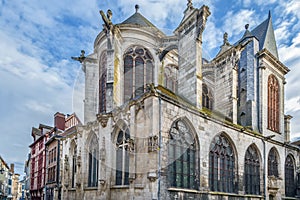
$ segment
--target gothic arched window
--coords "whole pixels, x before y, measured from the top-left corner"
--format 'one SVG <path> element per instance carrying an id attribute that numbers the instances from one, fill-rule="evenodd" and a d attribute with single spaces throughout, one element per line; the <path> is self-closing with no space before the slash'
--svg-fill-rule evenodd
<path id="1" fill-rule="evenodd" d="M 129 130 L 128 128 L 125 132 L 121 130 L 119 132 L 117 137 L 116 148 L 117 146 L 116 155 L 116 185 L 129 185 L 129 161 L 130 141 L 130 135 Z"/>
<path id="2" fill-rule="evenodd" d="M 73 156 L 72 161 L 72 173 L 71 171 L 72 175 L 72 183 L 71 187 L 73 188 L 75 187 L 76 179 L 77 165 L 76 167 L 77 161 L 77 146 L 76 144 L 73 148 L 73 153 L 72 151 Z"/>
<path id="3" fill-rule="evenodd" d="M 213 99 L 211 93 L 208 88 L 206 84 L 203 84 L 202 87 L 202 106 L 208 109 L 212 110 Z"/>
<path id="4" fill-rule="evenodd" d="M 278 154 L 275 148 L 272 148 L 269 153 L 268 160 L 268 176 L 272 176 L 279 177 L 278 169 L 278 165 L 279 161 Z"/>
<path id="5" fill-rule="evenodd" d="M 136 47 L 129 48 L 125 54 L 124 57 L 124 101 L 127 101 L 133 98 L 137 97 L 141 95 L 145 92 L 147 83 L 153 83 L 153 72 L 154 70 L 153 59 L 149 51 L 145 48 L 138 46 L 134 46 Z"/>
<path id="6" fill-rule="evenodd" d="M 245 159 L 245 169 L 244 173 L 245 179 L 245 190 L 246 194 L 254 194 L 259 195 L 260 193 L 260 162 L 258 153 L 256 149 L 252 144 L 247 150 L 246 152 Z"/>
<path id="7" fill-rule="evenodd" d="M 296 194 L 296 190 L 295 173 L 295 169 L 293 159 L 291 155 L 288 155 L 285 162 L 285 193 L 287 197 L 294 197 Z"/>
<path id="8" fill-rule="evenodd" d="M 198 181 L 197 172 L 198 168 L 196 165 L 196 142 L 191 130 L 184 121 L 178 120 L 173 123 L 169 133 L 170 138 L 168 148 L 168 158 L 169 162 L 168 171 L 168 176 L 169 184 L 173 187 L 189 189 L 197 189 L 197 179 Z"/>
<path id="9" fill-rule="evenodd" d="M 279 101 L 280 103 L 279 94 L 279 86 L 278 81 L 274 75 L 270 75 L 268 79 L 268 129 L 272 130 L 273 131 L 279 132 Z"/>
<path id="10" fill-rule="evenodd" d="M 97 187 L 98 185 L 98 177 L 99 155 L 99 148 L 98 141 L 96 136 L 93 136 L 93 138 L 91 138 L 90 143 L 88 147 L 88 187 Z"/>
<path id="11" fill-rule="evenodd" d="M 164 83 L 165 87 L 174 92 L 174 94 L 177 90 L 177 74 L 178 68 L 174 65 L 169 65 L 164 68 Z"/>
<path id="12" fill-rule="evenodd" d="M 232 145 L 230 143 L 227 138 L 222 135 L 219 135 L 214 138 L 210 148 L 209 165 L 210 163 L 209 170 L 209 176 L 210 190 L 213 191 L 226 192 L 231 193 L 235 192 L 234 182 L 235 176 L 235 157 Z"/>
<path id="13" fill-rule="evenodd" d="M 107 72 L 107 54 L 105 50 L 101 55 L 100 58 L 99 79 L 99 113 L 106 112 L 106 90 Z"/>

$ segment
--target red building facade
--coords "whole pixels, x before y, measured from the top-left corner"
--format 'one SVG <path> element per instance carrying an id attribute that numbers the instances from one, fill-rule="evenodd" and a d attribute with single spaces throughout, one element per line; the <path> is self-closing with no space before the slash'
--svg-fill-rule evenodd
<path id="1" fill-rule="evenodd" d="M 34 142 L 29 146 L 31 150 L 31 158 L 30 163 L 31 161 L 30 178 L 30 191 L 31 199 L 34 200 L 40 200 L 44 198 L 44 191 L 46 172 L 46 154 L 45 143 L 47 139 L 48 135 L 48 133 L 54 128 L 52 127 L 40 124 L 39 128 L 32 128 L 32 136 L 34 140 Z"/>

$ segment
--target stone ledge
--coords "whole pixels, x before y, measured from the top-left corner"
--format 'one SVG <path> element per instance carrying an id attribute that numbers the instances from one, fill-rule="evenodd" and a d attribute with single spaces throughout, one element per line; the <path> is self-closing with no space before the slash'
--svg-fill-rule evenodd
<path id="1" fill-rule="evenodd" d="M 129 189 L 129 185 L 113 185 L 115 186 L 111 186 L 111 189 Z"/>

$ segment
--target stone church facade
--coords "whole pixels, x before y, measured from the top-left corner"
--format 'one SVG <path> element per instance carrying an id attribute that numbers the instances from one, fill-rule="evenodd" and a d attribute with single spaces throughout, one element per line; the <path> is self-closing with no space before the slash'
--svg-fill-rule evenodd
<path id="1" fill-rule="evenodd" d="M 83 54 L 75 59 L 81 62 L 85 75 L 84 124 L 78 126 L 62 140 L 61 177 L 61 193 L 62 199 L 233 199 L 296 199 L 298 189 L 297 182 L 299 163 L 299 149 L 290 143 L 289 115 L 284 115 L 284 96 L 285 76 L 289 70 L 278 58 L 271 15 L 257 27 L 250 31 L 247 24 L 244 36 L 234 44 L 230 44 L 225 33 L 223 45 L 215 58 L 209 62 L 202 58 L 202 37 L 210 12 L 208 7 L 195 8 L 189 0 L 183 18 L 171 37 L 166 35 L 140 14 L 136 5 L 136 12 L 122 23 L 116 24 L 112 23 L 112 13 L 109 9 L 106 14 L 100 11 L 104 23 L 103 28 L 95 40 L 93 53 L 87 56 Z"/>

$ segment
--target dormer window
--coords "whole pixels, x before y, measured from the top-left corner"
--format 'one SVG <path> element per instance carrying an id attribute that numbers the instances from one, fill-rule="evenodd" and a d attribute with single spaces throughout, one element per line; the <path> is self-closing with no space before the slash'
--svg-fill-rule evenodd
<path id="1" fill-rule="evenodd" d="M 153 83 L 153 72 L 154 68 L 153 61 L 154 63 L 153 58 L 150 53 L 146 48 L 140 46 L 136 46 L 128 49 L 124 55 L 124 100 L 125 102 L 129 100 L 137 97 L 142 95 L 145 92 L 147 83 Z"/>

